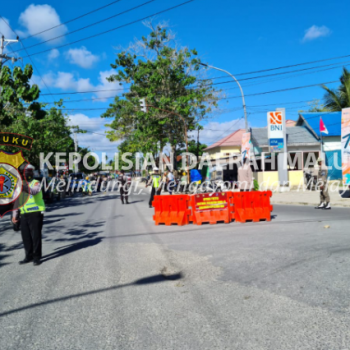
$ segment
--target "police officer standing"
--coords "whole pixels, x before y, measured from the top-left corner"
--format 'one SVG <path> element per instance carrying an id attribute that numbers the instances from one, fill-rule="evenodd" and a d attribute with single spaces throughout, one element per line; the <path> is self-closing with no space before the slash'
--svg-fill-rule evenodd
<path id="1" fill-rule="evenodd" d="M 330 202 L 330 197 L 328 191 L 327 178 L 328 180 L 328 171 L 327 167 L 323 167 L 323 162 L 322 158 L 319 158 L 318 161 L 319 168 L 318 177 L 318 182 L 320 185 L 320 203 L 318 207 L 315 207 L 315 209 L 322 209 L 329 210 L 331 209 Z"/>
<path id="2" fill-rule="evenodd" d="M 28 165 L 24 172 L 27 183 L 23 181 L 23 187 L 22 192 L 19 198 L 20 209 L 15 212 L 12 221 L 14 224 L 18 222 L 19 218 L 19 212 L 20 210 L 21 229 L 21 233 L 25 251 L 25 258 L 18 263 L 25 264 L 32 261 L 35 266 L 40 265 L 40 260 L 42 256 L 42 237 L 43 217 L 43 213 L 45 210 L 45 205 L 39 181 L 33 179 L 34 173 L 34 168 L 32 165 Z M 24 201 L 28 198 L 27 202 L 25 204 L 20 201 Z M 24 194 L 29 194 L 29 198 Z"/>
<path id="3" fill-rule="evenodd" d="M 149 208 L 152 208 L 152 203 L 155 195 L 160 195 L 162 187 L 161 186 L 161 177 L 159 173 L 159 169 L 156 167 L 153 168 L 153 173 L 151 176 L 149 181 L 146 186 L 147 187 L 150 185 L 152 185 L 151 195 L 150 197 L 149 204 Z"/>
<path id="4" fill-rule="evenodd" d="M 127 177 L 124 170 L 121 170 L 121 174 L 119 177 L 120 185 L 120 197 L 123 205 L 125 203 L 128 204 L 129 204 L 128 200 L 129 188 L 128 178 Z"/>

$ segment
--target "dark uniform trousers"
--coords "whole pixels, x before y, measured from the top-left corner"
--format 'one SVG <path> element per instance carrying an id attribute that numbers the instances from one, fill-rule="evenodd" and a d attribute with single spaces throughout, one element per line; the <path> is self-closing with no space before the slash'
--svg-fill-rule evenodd
<path id="1" fill-rule="evenodd" d="M 21 214 L 21 233 L 25 251 L 26 258 L 29 260 L 34 259 L 41 259 L 42 255 L 42 233 L 43 221 L 44 215 L 40 212 L 35 212 L 33 213 Z"/>
<path id="2" fill-rule="evenodd" d="M 156 195 L 160 195 L 161 193 L 161 187 L 156 190 L 156 189 L 153 185 L 152 187 L 151 194 L 149 202 L 149 206 L 152 206 L 152 203 L 154 199 L 155 194 Z"/>
<path id="3" fill-rule="evenodd" d="M 125 184 L 121 186 L 120 189 L 120 197 L 123 204 L 125 199 L 126 203 L 128 203 L 128 189 L 125 190 L 124 188 Z"/>

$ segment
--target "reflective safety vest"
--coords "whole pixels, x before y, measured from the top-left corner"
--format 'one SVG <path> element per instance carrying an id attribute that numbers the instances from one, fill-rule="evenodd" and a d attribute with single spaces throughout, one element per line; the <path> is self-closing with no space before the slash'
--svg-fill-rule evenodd
<path id="1" fill-rule="evenodd" d="M 44 203 L 42 191 L 39 192 L 39 193 L 33 196 L 34 195 L 29 195 L 29 198 L 27 202 L 24 206 L 20 208 L 20 213 L 23 214 L 31 213 L 36 212 L 41 212 L 45 211 L 45 203 Z M 30 188 L 33 188 L 36 184 L 40 183 L 38 181 L 34 180 L 30 183 Z"/>
<path id="2" fill-rule="evenodd" d="M 153 181 L 153 186 L 154 188 L 158 188 L 160 185 L 160 180 L 161 178 L 159 174 L 155 174 L 151 176 Z"/>
<path id="3" fill-rule="evenodd" d="M 82 183 L 83 192 L 92 192 L 91 182 L 88 180 L 84 180 Z"/>

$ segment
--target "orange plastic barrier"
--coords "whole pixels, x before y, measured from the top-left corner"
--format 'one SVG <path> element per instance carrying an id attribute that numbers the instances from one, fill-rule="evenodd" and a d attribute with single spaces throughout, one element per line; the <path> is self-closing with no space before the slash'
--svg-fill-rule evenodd
<path id="1" fill-rule="evenodd" d="M 229 207 L 230 223 L 231 222 L 235 220 L 235 213 L 234 196 L 234 192 L 227 192 L 227 195 Z"/>
<path id="2" fill-rule="evenodd" d="M 262 220 L 271 221 L 271 214 L 273 207 L 270 203 L 271 191 L 262 192 L 256 191 L 250 192 L 226 192 L 222 193 L 186 195 L 167 195 L 155 196 L 152 204 L 155 209 L 155 214 L 153 217 L 156 225 L 162 224 L 169 225 L 176 224 L 180 226 L 189 224 L 191 222 L 198 225 L 202 225 L 204 223 L 215 224 L 219 222 L 229 223 L 234 220 L 243 223 L 250 221 L 258 222 Z"/>
<path id="3" fill-rule="evenodd" d="M 204 223 L 215 224 L 219 222 L 230 223 L 231 221 L 230 210 L 231 212 L 231 207 L 228 200 L 228 193 L 215 193 L 213 194 L 200 194 L 192 195 L 191 198 L 192 213 L 191 220 L 194 224 L 201 225 Z"/>
<path id="4" fill-rule="evenodd" d="M 261 203 L 262 211 L 261 217 L 267 221 L 271 221 L 271 212 L 273 211 L 273 207 L 270 203 L 270 199 L 272 196 L 272 192 L 270 191 L 266 191 L 264 192 L 260 192 L 261 196 L 260 199 Z"/>
<path id="5" fill-rule="evenodd" d="M 163 224 L 170 226 L 170 225 L 175 224 L 181 226 L 189 224 L 189 219 L 191 212 L 189 208 L 189 195 L 161 195 L 159 196 L 155 196 L 152 205 L 155 209 L 155 214 L 153 217 L 156 225 Z"/>
<path id="6" fill-rule="evenodd" d="M 256 191 L 251 192 L 243 192 L 233 193 L 234 213 L 234 217 L 237 222 L 241 222 L 243 223 L 249 220 L 256 222 L 262 220 L 271 221 L 271 212 L 273 208 L 270 204 L 270 198 L 272 195 L 271 191 L 262 192 Z"/>

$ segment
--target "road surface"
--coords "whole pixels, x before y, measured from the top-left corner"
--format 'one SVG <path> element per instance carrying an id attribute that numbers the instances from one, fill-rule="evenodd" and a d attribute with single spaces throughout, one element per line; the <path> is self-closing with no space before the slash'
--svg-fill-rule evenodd
<path id="1" fill-rule="evenodd" d="M 77 196 L 51 205 L 45 216 L 43 247 L 43 265 L 17 265 L 24 256 L 20 234 L 12 231 L 7 216 L 0 223 L 0 350 L 54 350 L 114 350 L 118 349 L 153 350 L 157 349 L 202 350 L 224 349 L 251 350 L 279 350 L 298 349 L 341 350 L 350 349 L 350 309 L 349 302 L 350 280 L 350 220 L 349 209 L 315 210 L 311 207 L 275 206 L 272 222 L 177 227 L 155 226 L 152 220 L 153 209 L 148 209 L 148 195 L 131 196 L 131 205 L 122 205 L 117 192 L 86 197 Z"/>

